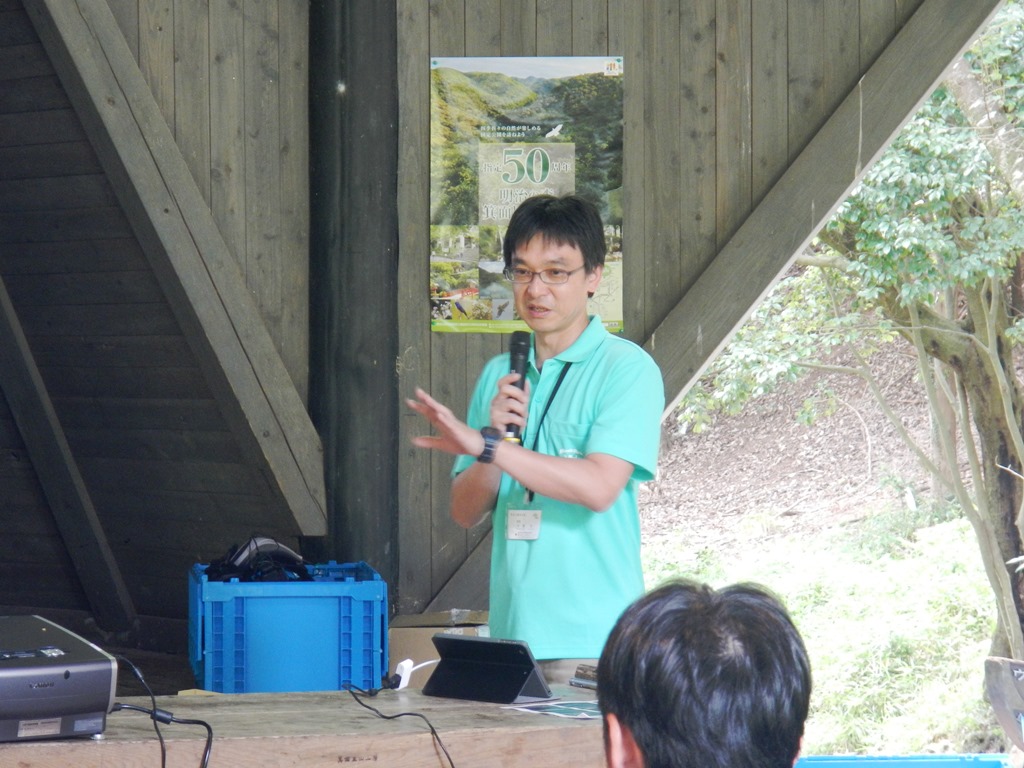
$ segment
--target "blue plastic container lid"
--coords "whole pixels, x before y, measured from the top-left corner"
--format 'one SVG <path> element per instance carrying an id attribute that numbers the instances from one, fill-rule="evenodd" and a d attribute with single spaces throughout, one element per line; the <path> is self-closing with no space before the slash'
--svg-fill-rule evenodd
<path id="1" fill-rule="evenodd" d="M 927 755 L 859 756 L 809 756 L 800 758 L 796 764 L 796 768 L 1006 768 L 1010 765 L 1008 755 L 995 753 L 991 754 Z"/>

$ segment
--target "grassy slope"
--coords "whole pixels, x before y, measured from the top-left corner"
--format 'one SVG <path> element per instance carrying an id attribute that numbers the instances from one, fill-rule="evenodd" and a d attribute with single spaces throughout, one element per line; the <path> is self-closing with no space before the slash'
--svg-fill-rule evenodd
<path id="1" fill-rule="evenodd" d="M 993 602 L 970 525 L 963 519 L 890 508 L 875 511 L 860 522 L 846 525 L 809 539 L 805 536 L 782 537 L 766 542 L 749 541 L 745 556 L 725 562 L 707 551 L 689 553 L 670 533 L 645 543 L 645 568 L 649 585 L 674 576 L 689 576 L 718 586 L 737 581 L 754 581 L 770 587 L 785 600 L 803 634 L 811 657 L 815 686 L 803 754 L 892 754 L 1003 751 L 1008 747 L 983 698 L 983 666 L 994 621 Z"/>

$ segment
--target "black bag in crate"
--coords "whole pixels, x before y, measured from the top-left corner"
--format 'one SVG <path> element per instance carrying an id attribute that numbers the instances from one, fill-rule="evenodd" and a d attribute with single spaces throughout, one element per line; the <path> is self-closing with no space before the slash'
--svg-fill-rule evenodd
<path id="1" fill-rule="evenodd" d="M 209 581 L 229 581 L 233 579 L 248 582 L 312 581 L 312 577 L 304 563 L 303 558 L 291 549 L 273 539 L 266 537 L 252 537 L 245 545 L 232 547 L 223 557 L 212 561 L 206 568 L 206 575 Z"/>

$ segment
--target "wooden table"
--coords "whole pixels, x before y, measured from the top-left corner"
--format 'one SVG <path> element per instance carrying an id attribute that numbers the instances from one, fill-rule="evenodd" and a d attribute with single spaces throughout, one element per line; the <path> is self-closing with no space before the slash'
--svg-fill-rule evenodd
<path id="1" fill-rule="evenodd" d="M 436 747 L 426 723 L 416 716 L 385 720 L 359 705 L 348 692 L 157 696 L 157 705 L 179 718 L 203 720 L 213 727 L 214 739 L 210 768 L 271 767 L 323 768 L 351 764 L 416 768 L 445 768 L 449 763 Z M 387 716 L 409 711 L 420 713 L 435 727 L 456 768 L 576 766 L 598 768 L 604 765 L 601 720 L 574 720 L 507 709 L 495 704 L 428 697 L 415 690 L 385 691 L 364 700 Z M 125 710 L 108 715 L 106 731 L 100 739 L 70 739 L 0 744 L 0 765 L 22 768 L 103 768 L 160 766 L 160 750 L 151 719 L 146 714 Z M 172 723 L 160 726 L 167 746 L 167 768 L 199 767 L 206 737 L 205 727 Z M 554 693 L 566 700 L 593 699 L 590 692 L 575 688 L 553 686 Z M 150 708 L 149 698 L 127 697 L 118 701 Z"/>

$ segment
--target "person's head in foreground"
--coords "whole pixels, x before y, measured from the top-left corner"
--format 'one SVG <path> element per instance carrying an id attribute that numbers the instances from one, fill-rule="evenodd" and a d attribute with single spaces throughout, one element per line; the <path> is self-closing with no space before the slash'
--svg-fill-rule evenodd
<path id="1" fill-rule="evenodd" d="M 617 621 L 601 654 L 598 667 L 598 695 L 603 718 L 607 764 L 613 768 L 791 768 L 798 756 L 811 694 L 811 670 L 802 639 L 780 600 L 761 586 L 740 584 L 717 590 L 694 582 L 676 581 L 661 586 L 634 602 Z"/>

